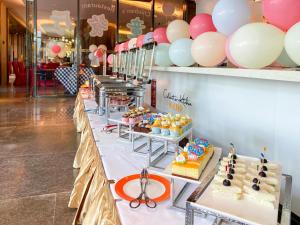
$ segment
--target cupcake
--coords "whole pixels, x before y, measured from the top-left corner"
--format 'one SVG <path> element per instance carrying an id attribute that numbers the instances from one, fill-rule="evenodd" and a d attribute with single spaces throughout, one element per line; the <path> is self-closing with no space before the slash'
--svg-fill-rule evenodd
<path id="1" fill-rule="evenodd" d="M 181 126 L 184 132 L 188 130 L 188 119 L 187 121 L 186 117 L 181 117 L 180 121 L 178 122 L 180 122 L 180 126 Z"/>
<path id="2" fill-rule="evenodd" d="M 173 137 L 180 137 L 178 136 L 182 135 L 183 132 L 181 127 L 178 122 L 177 123 L 173 123 L 171 127 L 170 128 L 170 136 Z"/>
<path id="3" fill-rule="evenodd" d="M 169 123 L 166 121 L 162 121 L 161 126 L 161 134 L 164 136 L 169 136 L 170 134 L 170 128 L 169 130 L 170 126 Z"/>
<path id="4" fill-rule="evenodd" d="M 152 133 L 155 134 L 160 134 L 161 132 L 161 121 L 158 119 L 156 119 L 153 124 L 152 127 Z"/>
<path id="5" fill-rule="evenodd" d="M 127 113 L 123 115 L 122 118 L 122 122 L 125 123 L 129 123 L 129 113 L 128 115 Z"/>

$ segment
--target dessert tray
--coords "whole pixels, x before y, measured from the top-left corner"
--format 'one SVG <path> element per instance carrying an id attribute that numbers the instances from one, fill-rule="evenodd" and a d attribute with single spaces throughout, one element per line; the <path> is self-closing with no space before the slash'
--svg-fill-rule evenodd
<path id="1" fill-rule="evenodd" d="M 192 225 L 193 223 L 194 211 L 202 214 L 215 216 L 217 219 L 228 222 L 232 222 L 240 224 L 263 225 L 273 225 L 277 224 L 280 193 L 280 188 L 282 177 L 285 181 L 285 189 L 281 197 L 283 200 L 283 212 L 285 213 L 282 217 L 282 224 L 289 224 L 290 219 L 291 197 L 291 184 L 292 180 L 289 175 L 281 175 L 282 168 L 278 165 L 278 169 L 279 191 L 276 192 L 276 200 L 273 207 L 264 205 L 247 198 L 237 199 L 227 197 L 223 195 L 216 195 L 214 192 L 213 178 L 217 172 L 217 168 L 215 168 L 215 173 L 211 173 L 210 175 L 205 177 L 205 179 L 189 198 L 186 204 L 186 225 Z M 244 156 L 238 156 L 239 158 L 244 160 L 248 163 L 257 162 L 257 158 L 253 158 Z"/>

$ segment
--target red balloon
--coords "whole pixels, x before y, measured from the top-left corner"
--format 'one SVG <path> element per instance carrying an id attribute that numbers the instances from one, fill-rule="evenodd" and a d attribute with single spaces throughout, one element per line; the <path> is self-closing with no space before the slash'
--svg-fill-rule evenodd
<path id="1" fill-rule="evenodd" d="M 208 32 L 216 32 L 217 30 L 214 25 L 212 20 L 212 16 L 208 14 L 204 13 L 201 13 L 197 15 L 191 20 L 189 27 L 189 32 L 192 38 L 195 39 L 200 35 L 203 33 Z"/>
<path id="2" fill-rule="evenodd" d="M 53 53 L 57 54 L 60 53 L 61 49 L 62 48 L 58 45 L 56 44 L 54 45 L 53 45 L 51 49 Z"/>
<path id="3" fill-rule="evenodd" d="M 163 43 L 169 43 L 166 33 L 167 28 L 163 27 L 158 27 L 160 28 L 156 28 L 153 33 L 154 42 L 155 40 L 158 44 Z"/>
<path id="4" fill-rule="evenodd" d="M 99 59 L 103 57 L 103 53 L 99 48 L 97 51 L 96 49 L 95 56 Z"/>
<path id="5" fill-rule="evenodd" d="M 144 35 L 139 35 L 137 38 L 137 43 L 136 44 L 137 48 L 141 48 L 143 46 L 144 42 Z"/>
<path id="6" fill-rule="evenodd" d="M 262 4 L 263 14 L 267 21 L 269 23 L 283 30 L 284 31 L 286 31 L 295 24 L 300 21 L 300 0 L 263 0 Z"/>

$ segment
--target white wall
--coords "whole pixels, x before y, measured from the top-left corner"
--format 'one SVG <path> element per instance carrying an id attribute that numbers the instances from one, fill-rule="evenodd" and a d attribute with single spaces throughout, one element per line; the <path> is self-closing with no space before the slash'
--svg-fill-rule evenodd
<path id="1" fill-rule="evenodd" d="M 293 211 L 300 216 L 300 175 L 298 163 L 300 164 L 300 84 L 286 82 L 270 81 L 242 78 L 218 77 L 216 76 L 161 72 L 153 71 L 153 78 L 157 80 L 157 108 L 162 111 L 169 112 L 168 105 L 168 100 L 164 99 L 162 95 L 162 90 L 167 89 L 178 95 L 184 94 L 190 98 L 193 106 L 187 109 L 187 113 L 193 118 L 193 123 L 196 135 L 200 135 L 208 139 L 210 142 L 227 150 L 230 142 L 234 143 L 239 153 L 251 156 L 259 157 L 259 153 L 264 146 L 268 146 L 269 150 L 266 155 L 271 160 L 280 162 L 283 166 L 283 172 L 293 176 Z"/>

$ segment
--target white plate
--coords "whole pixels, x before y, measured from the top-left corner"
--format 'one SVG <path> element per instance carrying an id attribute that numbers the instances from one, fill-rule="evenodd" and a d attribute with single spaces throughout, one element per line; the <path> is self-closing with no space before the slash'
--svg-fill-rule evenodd
<path id="1" fill-rule="evenodd" d="M 155 180 L 149 179 L 149 182 L 147 186 L 146 192 L 149 197 L 149 198 L 154 199 L 160 196 L 166 191 L 164 185 L 160 182 Z M 123 187 L 124 192 L 129 196 L 134 198 L 138 197 L 141 192 L 140 184 L 140 180 L 138 179 L 134 179 L 136 180 L 132 180 L 126 183 Z"/>

